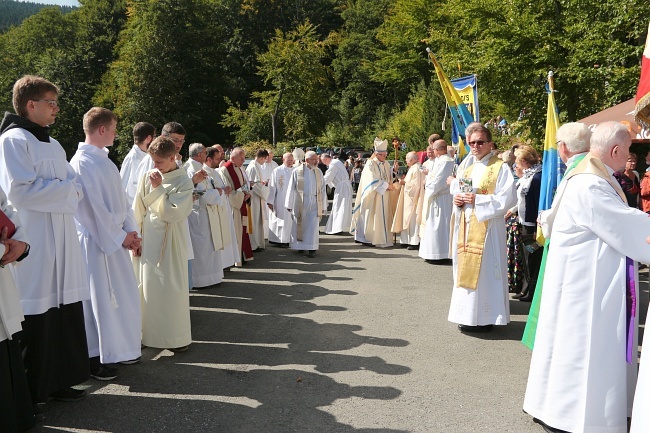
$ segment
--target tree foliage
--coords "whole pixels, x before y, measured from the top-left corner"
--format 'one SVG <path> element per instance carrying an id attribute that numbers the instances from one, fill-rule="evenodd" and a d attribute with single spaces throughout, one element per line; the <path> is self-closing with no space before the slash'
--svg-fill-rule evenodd
<path id="1" fill-rule="evenodd" d="M 45 7 L 0 35 L 0 107 L 11 111 L 11 86 L 22 74 L 39 74 L 61 86 L 61 112 L 52 132 L 71 154 L 82 137 L 81 117 L 94 104 L 114 109 L 119 117 L 119 149 L 124 153 L 129 146 L 131 125 L 146 120 L 160 128 L 168 120 L 180 121 L 188 131 L 188 141 L 220 142 L 226 144 L 285 143 L 328 146 L 370 146 L 375 135 L 400 137 L 411 149 L 422 148 L 430 132 L 442 132 L 445 104 L 424 49 L 429 45 L 451 78 L 476 73 L 483 121 L 501 114 L 512 124 L 523 108 L 529 114 L 516 126 L 517 140 L 539 141 L 543 136 L 546 108 L 545 82 L 548 71 L 553 70 L 562 122 L 576 120 L 632 97 L 638 81 L 640 59 L 646 35 L 650 1 L 638 0 L 390 0 L 80 0 L 80 7 L 65 15 L 59 7 Z M 0 9 L 12 2 L 0 0 Z"/>

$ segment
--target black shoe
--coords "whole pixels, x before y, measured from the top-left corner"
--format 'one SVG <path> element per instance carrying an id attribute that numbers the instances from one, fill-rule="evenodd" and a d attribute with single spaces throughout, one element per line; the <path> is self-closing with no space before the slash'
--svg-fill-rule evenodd
<path id="1" fill-rule="evenodd" d="M 313 250 L 309 250 L 308 255 L 309 258 L 314 258 L 315 256 L 315 252 L 317 251 Z"/>
<path id="2" fill-rule="evenodd" d="M 76 388 L 65 388 L 56 392 L 51 394 L 50 397 L 54 399 L 59 401 L 70 402 L 79 401 L 87 396 L 87 391 L 75 389 Z"/>
<path id="3" fill-rule="evenodd" d="M 114 379 L 117 377 L 118 369 L 114 368 L 102 364 L 97 368 L 91 369 L 90 376 L 95 379 L 102 381 L 109 381 Z"/>
<path id="4" fill-rule="evenodd" d="M 545 432 L 550 433 L 570 433 L 570 432 L 563 430 L 558 429 L 547 425 L 542 421 L 537 418 L 533 418 L 533 422 L 534 422 L 541 425 Z"/>
<path id="5" fill-rule="evenodd" d="M 170 350 L 175 353 L 178 353 L 187 351 L 189 349 L 189 345 L 187 345 L 181 347 L 169 349 Z"/>
<path id="6" fill-rule="evenodd" d="M 533 298 L 533 296 L 529 296 L 529 293 L 518 298 L 520 300 L 518 301 L 527 302 L 532 302 Z"/>
<path id="7" fill-rule="evenodd" d="M 130 365 L 137 364 L 141 362 L 141 357 L 137 357 L 137 358 L 131 360 L 123 361 L 119 362 L 119 364 L 126 365 Z"/>
<path id="8" fill-rule="evenodd" d="M 407 248 L 407 250 L 419 250 L 419 245 L 408 245 Z"/>
<path id="9" fill-rule="evenodd" d="M 471 326 L 467 325 L 458 325 L 458 328 L 461 332 L 466 333 L 478 333 L 489 332 L 492 330 L 493 326 L 494 325 Z"/>
<path id="10" fill-rule="evenodd" d="M 259 247 L 254 250 L 253 251 L 254 253 L 259 252 L 265 251 L 264 250 L 264 248 Z"/>

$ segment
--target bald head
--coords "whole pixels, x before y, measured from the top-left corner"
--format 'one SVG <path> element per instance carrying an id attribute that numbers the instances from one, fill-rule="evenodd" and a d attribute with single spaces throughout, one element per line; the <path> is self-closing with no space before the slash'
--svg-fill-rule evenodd
<path id="1" fill-rule="evenodd" d="M 328 154 L 322 154 L 320 157 L 321 162 L 325 165 L 329 167 L 330 164 L 332 160 L 332 156 Z"/>
<path id="2" fill-rule="evenodd" d="M 447 151 L 447 144 L 444 140 L 440 139 L 438 140 L 437 140 L 432 144 L 433 148 L 434 149 L 438 151 L 445 151 L 442 153 L 446 153 Z"/>
<path id="3" fill-rule="evenodd" d="M 294 157 L 292 153 L 288 152 L 284 154 L 282 158 L 283 161 L 283 165 L 287 167 L 292 167 L 294 164 Z"/>

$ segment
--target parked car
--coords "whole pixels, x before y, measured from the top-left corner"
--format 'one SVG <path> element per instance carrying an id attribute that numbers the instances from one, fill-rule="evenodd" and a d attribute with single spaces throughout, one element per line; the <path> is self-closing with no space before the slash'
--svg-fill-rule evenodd
<path id="1" fill-rule="evenodd" d="M 406 175 L 408 168 L 404 161 L 398 160 L 398 177 L 402 177 Z M 386 160 L 387 163 L 392 167 L 394 163 L 394 160 Z"/>

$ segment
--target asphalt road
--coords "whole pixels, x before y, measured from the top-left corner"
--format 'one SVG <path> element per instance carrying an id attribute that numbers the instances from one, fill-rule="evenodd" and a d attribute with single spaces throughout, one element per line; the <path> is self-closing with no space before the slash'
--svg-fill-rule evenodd
<path id="1" fill-rule="evenodd" d="M 35 432 L 217 432 L 232 433 L 338 432 L 345 433 L 468 432 L 543 432 L 521 409 L 531 353 L 519 341 L 523 331 L 529 304 L 511 300 L 512 323 L 476 337 L 462 334 L 447 318 L 452 278 L 451 266 L 429 265 L 417 257 L 417 252 L 399 248 L 379 249 L 356 245 L 349 236 L 321 236 L 320 249 L 313 260 L 290 250 L 273 247 L 255 255 L 255 261 L 241 269 L 233 269 L 219 286 L 190 294 L 193 343 L 187 352 L 178 354 L 148 348 L 143 350 L 143 363 L 120 367 L 120 376 L 110 383 L 92 380 L 83 385 L 91 393 L 85 400 L 75 403 L 49 402 L 45 407 L 45 422 Z M 642 305 L 647 306 L 647 272 L 642 275 Z"/>

